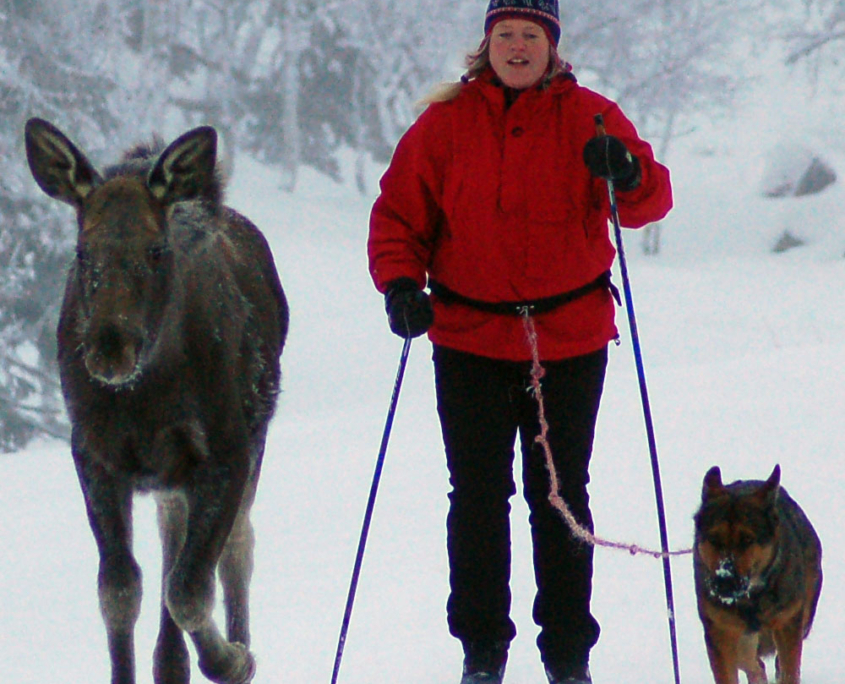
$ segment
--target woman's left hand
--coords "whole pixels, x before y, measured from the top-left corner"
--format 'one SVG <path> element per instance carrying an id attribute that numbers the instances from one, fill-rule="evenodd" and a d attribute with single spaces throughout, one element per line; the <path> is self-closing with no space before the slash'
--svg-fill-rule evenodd
<path id="1" fill-rule="evenodd" d="M 583 152 L 583 158 L 585 163 L 592 175 L 608 180 L 619 181 L 627 181 L 637 172 L 639 165 L 637 160 L 630 152 L 622 141 L 612 135 L 602 135 L 590 139 L 585 146 Z"/>

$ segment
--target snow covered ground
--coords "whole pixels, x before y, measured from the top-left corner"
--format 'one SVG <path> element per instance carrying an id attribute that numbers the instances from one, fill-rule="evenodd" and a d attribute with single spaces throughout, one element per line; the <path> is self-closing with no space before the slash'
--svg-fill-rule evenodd
<path id="1" fill-rule="evenodd" d="M 763 124 L 752 110 L 733 125 L 722 124 L 678 142 L 670 158 L 677 206 L 663 226 L 663 252 L 657 259 L 641 256 L 638 235 L 626 231 L 626 245 L 661 462 L 671 547 L 689 547 L 703 474 L 718 463 L 726 480 L 766 477 L 779 462 L 785 486 L 814 521 L 825 548 L 825 582 L 816 626 L 805 647 L 805 684 L 833 684 L 842 680 L 839 652 L 845 594 L 843 511 L 842 367 L 845 356 L 845 137 L 840 115 L 838 132 L 813 128 L 812 110 L 801 110 L 809 125 L 798 128 L 790 111 L 769 112 Z M 254 518 L 258 539 L 253 593 L 253 646 L 259 664 L 257 682 L 311 684 L 329 681 L 361 523 L 401 347 L 385 323 L 381 299 L 369 283 L 364 248 L 368 212 L 373 198 L 305 172 L 294 195 L 281 192 L 278 174 L 241 158 L 230 190 L 230 202 L 262 227 L 271 243 L 292 308 L 292 326 L 283 361 L 284 391 L 272 429 Z M 461 652 L 446 629 L 444 607 L 448 589 L 445 532 L 447 480 L 434 404 L 429 342 L 414 341 L 392 436 L 340 675 L 342 684 L 450 684 L 459 680 Z M 26 684 L 108 682 L 105 636 L 96 601 L 96 554 L 66 444 L 45 441 L 20 454 L 0 457 L 0 656 L 4 681 Z M 603 538 L 659 546 L 648 452 L 627 324 L 620 309 L 621 346 L 613 348 L 594 452 L 591 493 L 597 531 Z M 597 550 L 594 610 L 604 630 L 591 664 L 595 683 L 673 682 L 661 562 L 617 551 Z M 810 140 L 836 165 L 841 181 L 816 198 L 773 200 L 758 195 L 764 155 L 787 131 Z M 526 507 L 517 495 L 513 515 L 513 616 L 519 628 L 507 672 L 507 684 L 539 684 L 545 681 L 534 644 L 536 629 L 530 615 L 533 592 Z M 151 499 L 136 503 L 136 551 L 144 571 L 146 594 L 136 640 L 140 683 L 152 682 L 150 660 L 157 628 L 160 558 Z M 690 557 L 672 560 L 682 681 L 687 684 L 712 682 L 695 608 Z M 786 227 L 805 235 L 812 244 L 777 256 L 769 250 Z"/>

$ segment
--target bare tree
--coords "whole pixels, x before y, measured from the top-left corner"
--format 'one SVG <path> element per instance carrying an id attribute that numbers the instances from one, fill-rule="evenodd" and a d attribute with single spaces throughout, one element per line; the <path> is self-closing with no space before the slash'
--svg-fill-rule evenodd
<path id="1" fill-rule="evenodd" d="M 832 71 L 842 72 L 845 62 L 842 57 L 845 46 L 845 0 L 803 0 L 804 11 L 801 20 L 790 22 L 785 32 L 788 50 L 786 64 L 804 64 L 810 69 L 810 73 L 818 77 L 821 73 Z"/>

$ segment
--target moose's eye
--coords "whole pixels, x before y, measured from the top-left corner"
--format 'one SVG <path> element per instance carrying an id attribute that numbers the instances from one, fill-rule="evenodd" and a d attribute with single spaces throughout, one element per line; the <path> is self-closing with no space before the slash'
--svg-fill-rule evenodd
<path id="1" fill-rule="evenodd" d="M 77 263 L 81 268 L 85 269 L 89 266 L 90 260 L 89 254 L 87 250 L 83 247 L 77 247 L 76 252 L 76 257 Z"/>
<path id="2" fill-rule="evenodd" d="M 95 294 L 99 288 L 101 271 L 87 248 L 78 246 L 76 252 L 77 275 L 80 279 L 83 288 L 90 294 Z"/>
<path id="3" fill-rule="evenodd" d="M 161 262 L 167 251 L 167 246 L 164 244 L 155 244 L 148 248 L 148 260 L 151 266 L 156 266 Z"/>

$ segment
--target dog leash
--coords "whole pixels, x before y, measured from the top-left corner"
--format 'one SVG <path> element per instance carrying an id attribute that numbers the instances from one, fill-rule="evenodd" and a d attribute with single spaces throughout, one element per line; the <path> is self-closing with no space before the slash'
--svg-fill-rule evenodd
<path id="1" fill-rule="evenodd" d="M 587 544 L 594 546 L 626 551 L 633 555 L 646 555 L 657 558 L 687 555 L 692 553 L 692 548 L 672 551 L 651 549 L 634 543 L 626 543 L 605 539 L 595 534 L 578 522 L 565 500 L 559 494 L 559 479 L 553 459 L 548 436 L 549 426 L 545 416 L 545 408 L 540 379 L 546 374 L 539 359 L 536 327 L 529 311 L 522 312 L 523 322 L 532 356 L 531 381 L 531 391 L 538 405 L 540 432 L 535 440 L 543 449 L 546 464 L 550 477 L 550 487 L 549 500 L 562 516 L 575 537 Z"/>
<path id="2" fill-rule="evenodd" d="M 540 380 L 545 372 L 539 362 L 536 331 L 528 307 L 523 310 L 523 318 L 532 351 L 532 388 L 538 402 L 541 428 L 537 440 L 543 446 L 550 475 L 550 501 L 561 514 L 576 537 L 594 545 L 627 550 L 633 554 L 643 553 L 662 559 L 667 610 L 674 675 L 674 684 L 680 684 L 680 674 L 670 556 L 691 553 L 692 549 L 673 552 L 669 550 L 665 511 L 653 424 L 648 396 L 638 332 L 626 262 L 613 180 L 608 177 L 607 184 L 611 215 L 619 260 L 629 324 L 632 338 L 650 454 L 657 509 L 661 548 L 659 552 L 642 548 L 638 545 L 610 542 L 600 539 L 577 522 L 566 504 L 558 494 L 558 481 L 547 439 L 548 426 L 545 420 Z M 601 113 L 594 116 L 597 137 L 607 135 Z"/>

